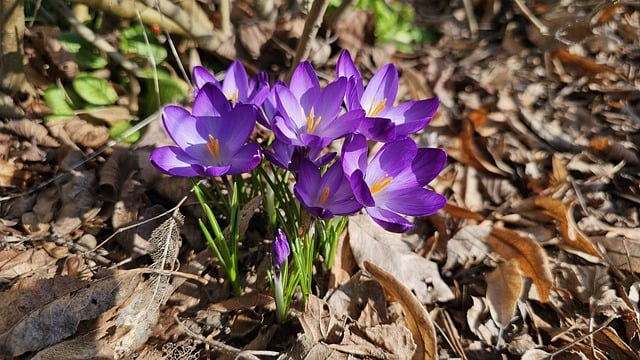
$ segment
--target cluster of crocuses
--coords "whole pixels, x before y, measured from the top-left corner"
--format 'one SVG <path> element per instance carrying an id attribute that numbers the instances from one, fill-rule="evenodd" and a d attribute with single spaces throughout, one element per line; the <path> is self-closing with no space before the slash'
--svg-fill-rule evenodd
<path id="1" fill-rule="evenodd" d="M 391 63 L 383 67 L 365 84 L 348 51 L 342 51 L 336 66 L 336 79 L 322 87 L 311 63 L 303 62 L 295 69 L 289 85 L 278 80 L 271 88 L 266 73 L 261 73 L 249 80 L 242 63 L 233 61 L 221 83 L 203 67 L 194 68 L 195 98 L 191 112 L 179 106 L 166 106 L 161 117 L 167 132 L 176 145 L 160 147 L 152 151 L 151 162 L 160 170 L 170 175 L 187 177 L 235 175 L 250 171 L 260 164 L 264 154 L 270 162 L 293 173 L 296 181 L 294 188 L 295 196 L 313 217 L 323 219 L 354 214 L 364 208 L 374 221 L 387 230 L 400 233 L 411 229 L 413 225 L 405 216 L 426 216 L 434 213 L 445 205 L 445 197 L 424 187 L 445 167 L 446 152 L 432 148 L 419 148 L 410 136 L 426 126 L 438 108 L 438 98 L 397 103 L 398 71 Z M 270 129 L 275 136 L 268 149 L 262 149 L 258 143 L 247 142 L 257 122 Z M 328 151 L 332 142 L 343 138 L 340 155 Z M 374 155 L 368 153 L 372 142 L 384 143 Z"/>

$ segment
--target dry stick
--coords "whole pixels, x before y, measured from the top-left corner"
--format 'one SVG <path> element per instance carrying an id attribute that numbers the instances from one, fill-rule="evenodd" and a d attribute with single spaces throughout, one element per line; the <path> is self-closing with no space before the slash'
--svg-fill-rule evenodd
<path id="1" fill-rule="evenodd" d="M 469 31 L 470 29 L 472 39 L 476 39 L 478 34 L 478 23 L 474 13 L 473 4 L 472 6 L 471 0 L 463 0 L 463 3 L 464 7 L 467 17 L 469 25 Z"/>
<path id="2" fill-rule="evenodd" d="M 124 19 L 135 19 L 137 16 L 136 12 L 139 12 L 145 24 L 151 25 L 154 24 L 161 24 L 170 32 L 185 36 L 189 33 L 170 19 L 163 19 L 162 13 L 134 0 L 120 0 L 116 1 L 110 0 L 72 0 L 69 2 L 84 4 L 93 9 L 104 11 Z"/>
<path id="3" fill-rule="evenodd" d="M 134 63 L 125 58 L 122 54 L 104 39 L 98 36 L 89 28 L 83 24 L 80 20 L 76 18 L 71 9 L 65 4 L 63 0 L 51 0 L 50 2 L 60 14 L 66 17 L 70 24 L 80 36 L 101 50 L 127 70 L 136 75 L 140 74 L 140 68 Z"/>
<path id="4" fill-rule="evenodd" d="M 523 2 L 522 0 L 513 0 L 518 7 L 529 20 L 538 30 L 543 36 L 549 36 L 549 28 L 538 19 L 535 16 Z"/>
<path id="5" fill-rule="evenodd" d="M 234 347 L 215 340 L 211 340 L 193 331 L 188 327 L 182 323 L 178 317 L 178 314 L 174 314 L 173 318 L 184 332 L 194 338 L 200 341 L 224 352 L 230 355 L 234 355 L 234 359 L 238 359 L 261 360 L 255 355 L 270 356 L 275 357 L 281 355 L 277 352 L 271 351 L 265 351 L 243 350 Z"/>
<path id="6" fill-rule="evenodd" d="M 549 359 L 553 359 L 557 355 L 565 351 L 588 338 L 593 336 L 593 334 L 599 332 L 608 326 L 612 321 L 616 319 L 616 317 L 612 316 L 605 321 L 601 326 L 585 335 L 579 338 L 564 346 L 550 354 Z"/>
<path id="7" fill-rule="evenodd" d="M 314 0 L 305 22 L 303 32 L 299 40 L 295 55 L 289 71 L 286 78 L 286 82 L 289 83 L 295 69 L 300 62 L 307 59 L 309 55 L 311 47 L 311 41 L 317 34 L 318 30 L 321 25 L 324 15 L 328 6 L 329 0 Z"/>
<path id="8" fill-rule="evenodd" d="M 215 29 L 213 24 L 197 3 L 194 3 L 188 12 L 179 6 L 168 0 L 140 0 L 148 6 L 158 9 L 163 14 L 181 27 L 197 41 L 199 47 L 205 50 L 215 52 L 230 36 L 230 34 L 225 34 L 221 31 Z"/>

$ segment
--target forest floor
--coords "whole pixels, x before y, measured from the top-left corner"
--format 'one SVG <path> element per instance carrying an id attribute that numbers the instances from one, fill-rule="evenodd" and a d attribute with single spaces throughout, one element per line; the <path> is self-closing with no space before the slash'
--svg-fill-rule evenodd
<path id="1" fill-rule="evenodd" d="M 640 6 L 634 1 L 535 1 L 503 0 L 415 2 L 415 28 L 433 29 L 434 42 L 403 51 L 393 44 L 375 44 L 373 13 L 351 9 L 339 18 L 327 17 L 317 37 L 311 40 L 311 61 L 322 79 L 332 79 L 340 49 L 349 49 L 365 79 L 386 63 L 394 63 L 400 72 L 399 101 L 438 97 L 442 105 L 428 127 L 415 138 L 420 146 L 443 148 L 448 154 L 447 166 L 429 186 L 447 198 L 448 204 L 434 216 L 414 218 L 415 230 L 403 235 L 385 232 L 363 214 L 352 216 L 340 241 L 332 270 L 315 267 L 313 292 L 305 307 L 297 298 L 288 321 L 278 325 L 266 274 L 271 243 L 258 205 L 250 202 L 242 209 L 243 236 L 239 254 L 243 295 L 232 296 L 220 265 L 198 229 L 199 205 L 191 193 L 191 179 L 164 176 L 148 162 L 152 148 L 170 143 L 160 122 L 153 72 L 131 55 L 134 71 L 98 52 L 105 63 L 89 65 L 63 46 L 58 34 L 76 33 L 44 6 L 25 32 L 26 76 L 34 91 L 29 97 L 12 97 L 20 117 L 0 122 L 0 358 L 41 359 L 137 358 L 142 359 L 422 359 L 640 359 L 640 29 Z M 167 72 L 159 87 L 180 89 L 188 84 L 169 45 L 173 43 L 185 69 L 201 63 L 222 71 L 232 59 L 241 59 L 249 71 L 267 70 L 272 81 L 285 78 L 306 17 L 284 15 L 275 22 L 257 20 L 249 3 L 238 1 L 230 14 L 235 36 L 214 51 L 174 33 L 170 40 L 160 26 L 152 27 L 153 43 L 167 56 L 157 67 Z M 65 87 L 82 93 L 81 73 L 105 79 L 116 96 L 102 106 L 75 108 L 64 116 L 44 98 Z M 124 53 L 124 34 L 139 23 L 103 13 L 100 25 L 91 25 L 100 37 Z M 145 125 L 129 142 L 112 141 L 117 122 L 126 118 L 125 131 L 135 124 Z M 189 107 L 193 92 L 189 89 L 180 103 Z M 252 134 L 260 141 L 265 131 Z"/>

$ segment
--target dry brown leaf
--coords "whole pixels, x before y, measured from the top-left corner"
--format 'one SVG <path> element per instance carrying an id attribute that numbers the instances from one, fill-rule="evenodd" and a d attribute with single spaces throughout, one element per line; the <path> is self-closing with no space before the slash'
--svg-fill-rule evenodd
<path id="1" fill-rule="evenodd" d="M 337 315 L 329 305 L 323 300 L 311 294 L 308 299 L 305 312 L 299 318 L 299 322 L 303 329 L 305 335 L 311 340 L 316 342 L 337 343 L 341 336 L 344 330 L 342 321 L 338 319 Z"/>
<path id="2" fill-rule="evenodd" d="M 461 265 L 466 268 L 483 261 L 487 256 L 490 250 L 487 244 L 487 238 L 491 232 L 492 228 L 487 225 L 469 225 L 462 228 L 455 234 L 451 238 L 447 243 L 447 259 L 443 269 L 448 270 L 457 265 Z"/>
<path id="3" fill-rule="evenodd" d="M 380 283 L 387 293 L 397 300 L 402 306 L 405 312 L 407 326 L 411 332 L 417 347 L 411 359 L 436 359 L 438 355 L 437 350 L 437 340 L 435 328 L 429 315 L 426 310 L 413 293 L 402 283 L 391 274 L 381 268 L 370 262 L 364 261 L 365 270 L 367 271 Z"/>
<path id="4" fill-rule="evenodd" d="M 513 318 L 517 303 L 523 288 L 523 281 L 515 259 L 512 259 L 506 262 L 499 262 L 495 270 L 487 274 L 485 278 L 487 285 L 486 297 L 489 305 L 490 312 L 494 321 L 502 328 L 506 328 L 510 323 Z"/>
<path id="5" fill-rule="evenodd" d="M 640 240 L 635 240 L 627 238 L 623 236 L 598 236 L 593 237 L 594 241 L 604 249 L 607 261 L 613 266 L 619 269 L 640 273 Z"/>
<path id="6" fill-rule="evenodd" d="M 442 279 L 439 272 L 437 264 L 422 257 L 411 251 L 405 242 L 401 241 L 401 234 L 391 233 L 386 231 L 371 220 L 369 216 L 361 214 L 350 218 L 348 225 L 351 246 L 354 257 L 361 266 L 365 260 L 375 264 L 389 272 L 406 286 L 411 289 L 423 304 L 451 301 L 454 297 L 452 291 Z"/>
<path id="7" fill-rule="evenodd" d="M 363 358 L 388 359 L 410 359 L 417 349 L 411 333 L 405 326 L 394 324 L 377 325 L 360 328 L 352 326 L 345 331 L 341 344 L 332 344 L 330 347 L 337 350 Z"/>
<path id="8" fill-rule="evenodd" d="M 61 186 L 61 199 L 62 205 L 60 210 L 57 214 L 56 220 L 53 226 L 53 232 L 59 236 L 65 236 L 78 228 L 86 221 L 96 216 L 100 209 L 96 205 L 97 201 L 95 189 L 95 174 L 91 171 L 71 171 L 71 179 Z"/>
<path id="9" fill-rule="evenodd" d="M 332 349 L 329 345 L 315 341 L 305 334 L 299 334 L 291 350 L 283 354 L 278 358 L 284 360 L 301 360 L 299 359 L 308 360 L 318 359 L 335 360 L 349 360 L 353 358 L 348 354 Z"/>
<path id="10" fill-rule="evenodd" d="M 498 166 L 503 164 L 499 164 L 486 149 L 486 145 L 480 145 L 476 143 L 475 134 L 473 123 L 469 120 L 465 120 L 462 129 L 457 139 L 459 143 L 447 149 L 447 153 L 463 163 L 482 171 L 501 176 L 506 176 L 514 173 L 511 169 L 505 166 Z"/>
<path id="11" fill-rule="evenodd" d="M 38 350 L 56 343 L 74 334 L 80 321 L 93 319 L 110 308 L 122 303 L 132 294 L 142 278 L 141 271 L 119 271 L 108 277 L 92 282 L 90 286 L 82 288 L 76 291 L 70 291 L 27 313 L 22 314 L 21 318 L 7 330 L 0 334 L 0 354 L 7 356 L 17 356 L 32 351 Z"/>
<path id="12" fill-rule="evenodd" d="M 562 242 L 558 246 L 568 251 L 576 254 L 592 262 L 598 262 L 602 260 L 602 256 L 591 241 L 587 238 L 577 226 L 573 217 L 573 204 L 565 205 L 561 200 L 543 196 L 533 198 L 533 203 L 537 206 L 543 209 L 544 214 L 551 217 L 557 221 L 562 238 Z"/>
<path id="13" fill-rule="evenodd" d="M 0 124 L 0 129 L 7 130 L 17 135 L 36 142 L 37 144 L 49 147 L 59 147 L 60 145 L 54 138 L 50 136 L 48 130 L 44 125 L 40 124 L 33 120 L 25 119 L 20 120 L 14 120 Z"/>
<path id="14" fill-rule="evenodd" d="M 81 146 L 91 148 L 98 148 L 106 144 L 109 139 L 109 131 L 107 127 L 99 125 L 95 125 L 80 118 L 75 117 L 64 121 L 64 129 L 71 141 Z"/>
<path id="15" fill-rule="evenodd" d="M 132 115 L 129 109 L 123 106 L 105 106 L 103 107 L 99 107 L 80 110 L 75 112 L 76 115 L 88 115 L 89 117 L 104 121 L 104 122 L 110 126 L 123 121 L 129 121 L 137 119 L 134 115 Z"/>
<path id="16" fill-rule="evenodd" d="M 362 326 L 362 321 L 377 325 L 381 322 L 386 323 L 388 315 L 386 305 L 386 300 L 383 289 L 378 282 L 362 277 L 362 273 L 358 272 L 344 284 L 335 290 L 327 300 L 328 305 L 338 314 L 346 316 L 351 319 L 358 319 L 358 323 Z M 365 315 L 366 307 L 373 311 Z"/>
<path id="17" fill-rule="evenodd" d="M 490 236 L 487 237 L 487 244 L 505 260 L 509 260 L 514 259 L 523 273 L 532 280 L 537 289 L 539 298 L 543 302 L 547 302 L 553 282 L 553 279 L 546 253 L 542 246 L 532 239 L 521 235 L 517 232 L 506 228 L 493 227 Z"/>
<path id="18" fill-rule="evenodd" d="M 25 171 L 21 170 L 21 166 L 15 163 L 0 159 L 0 188 L 7 187 L 16 187 L 14 186 L 24 187 L 31 176 L 31 174 Z"/>
<path id="19" fill-rule="evenodd" d="M 32 248 L 25 251 L 8 250 L 0 252 L 0 281 L 8 280 L 34 272 L 37 272 L 43 276 L 54 275 L 56 270 L 56 263 L 58 259 L 65 256 L 68 252 L 68 248 L 49 243 L 56 247 L 56 250 L 52 249 L 47 250 L 43 247 Z M 53 256 L 50 254 L 60 254 L 63 256 Z"/>
<path id="20" fill-rule="evenodd" d="M 473 220 L 477 221 L 481 221 L 485 218 L 481 214 L 462 207 L 457 206 L 448 202 L 442 210 L 446 212 L 455 218 L 460 218 Z"/>

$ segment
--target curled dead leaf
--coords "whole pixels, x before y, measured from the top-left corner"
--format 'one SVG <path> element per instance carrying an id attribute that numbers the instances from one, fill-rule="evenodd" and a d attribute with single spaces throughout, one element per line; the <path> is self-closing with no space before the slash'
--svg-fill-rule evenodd
<path id="1" fill-rule="evenodd" d="M 394 297 L 402 306 L 405 311 L 407 326 L 412 334 L 417 347 L 412 359 L 437 359 L 437 339 L 434 325 L 427 311 L 412 292 L 392 275 L 381 268 L 365 260 L 364 265 L 365 269 L 380 283 L 387 293 Z"/>
<path id="2" fill-rule="evenodd" d="M 532 280 L 537 289 L 539 298 L 543 302 L 547 302 L 553 282 L 552 276 L 546 252 L 534 239 L 520 235 L 518 232 L 505 228 L 493 227 L 491 233 L 487 238 L 487 244 L 505 260 L 515 260 L 520 270 L 528 277 Z"/>
<path id="3" fill-rule="evenodd" d="M 533 203 L 537 206 L 543 209 L 543 213 L 557 221 L 560 232 L 562 236 L 562 242 L 557 245 L 567 251 L 574 253 L 591 262 L 601 262 L 602 256 L 591 241 L 586 237 L 578 227 L 573 217 L 573 203 L 566 205 L 560 200 L 544 196 L 533 198 Z"/>
<path id="4" fill-rule="evenodd" d="M 0 129 L 9 131 L 17 135 L 36 142 L 37 144 L 49 147 L 59 147 L 60 145 L 57 140 L 50 136 L 48 130 L 44 125 L 40 124 L 33 120 L 25 119 L 15 120 L 0 124 Z"/>
<path id="5" fill-rule="evenodd" d="M 64 129 L 65 131 L 73 142 L 84 147 L 97 148 L 107 143 L 109 139 L 109 130 L 104 126 L 96 125 L 79 118 L 75 117 L 64 122 Z"/>

